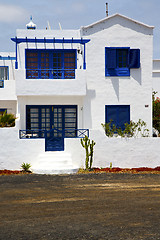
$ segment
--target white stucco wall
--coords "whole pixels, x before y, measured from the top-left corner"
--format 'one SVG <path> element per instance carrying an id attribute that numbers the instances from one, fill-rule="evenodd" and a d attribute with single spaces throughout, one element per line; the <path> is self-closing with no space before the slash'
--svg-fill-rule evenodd
<path id="1" fill-rule="evenodd" d="M 87 45 L 87 94 L 84 101 L 84 105 L 85 127 L 92 129 L 101 129 L 101 123 L 104 123 L 105 119 L 105 105 L 130 105 L 130 114 L 131 120 L 136 121 L 140 119 L 144 120 L 147 124 L 148 129 L 151 130 L 152 126 L 152 106 L 151 102 L 152 84 L 152 53 L 153 29 L 148 27 L 143 26 L 132 21 L 123 18 L 118 16 L 88 27 L 81 28 L 82 35 L 92 40 Z M 131 69 L 130 73 L 130 77 L 105 77 L 105 47 L 121 47 L 140 48 L 140 55 L 141 67 L 138 69 Z"/>
<path id="2" fill-rule="evenodd" d="M 130 168 L 135 167 L 153 167 L 160 166 L 160 147 L 159 149 L 160 142 L 160 138 L 133 138 L 129 139 L 113 138 L 107 138 L 100 130 L 90 131 L 90 138 L 95 140 L 96 144 L 94 150 L 94 156 L 93 167 L 109 167 L 111 161 L 114 168 L 115 167 Z M 15 128 L 0 128 L 0 145 L 5 147 L 0 148 L 0 169 L 9 169 L 18 170 L 23 162 L 29 163 L 34 166 L 40 157 L 40 155 L 45 153 L 45 139 L 19 139 L 19 130 Z M 82 147 L 80 143 L 80 139 L 65 139 L 65 152 L 71 154 L 72 160 L 73 165 L 80 167 L 85 167 L 85 151 Z M 53 161 L 54 163 L 54 156 Z"/>

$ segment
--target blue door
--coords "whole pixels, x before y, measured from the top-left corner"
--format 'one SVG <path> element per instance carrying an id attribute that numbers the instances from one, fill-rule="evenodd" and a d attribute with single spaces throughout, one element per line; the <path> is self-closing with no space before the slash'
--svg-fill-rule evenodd
<path id="1" fill-rule="evenodd" d="M 26 128 L 29 132 L 29 130 L 35 131 L 33 132 L 38 135 L 39 138 L 44 138 L 45 136 L 45 147 L 46 151 L 63 151 L 64 149 L 64 138 L 67 137 L 76 137 L 77 121 L 77 106 L 75 105 L 35 105 L 28 105 L 30 106 L 26 106 Z"/>
<path id="2" fill-rule="evenodd" d="M 62 131 L 59 130 L 55 128 L 51 129 L 50 131 L 46 131 L 45 134 L 45 151 L 64 151 L 64 136 L 62 135 Z"/>
<path id="3" fill-rule="evenodd" d="M 109 120 L 112 120 L 112 124 L 115 124 L 117 128 L 121 128 L 123 130 L 125 129 L 125 125 L 123 124 L 131 122 L 130 121 L 130 106 L 128 105 L 106 105 L 105 108 L 105 119 L 106 117 L 105 122 L 107 123 L 111 121 Z"/>

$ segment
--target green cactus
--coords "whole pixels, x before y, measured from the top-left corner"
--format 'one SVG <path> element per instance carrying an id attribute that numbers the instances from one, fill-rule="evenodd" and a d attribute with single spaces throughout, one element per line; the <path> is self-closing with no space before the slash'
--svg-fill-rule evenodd
<path id="1" fill-rule="evenodd" d="M 85 148 L 86 154 L 86 158 L 85 163 L 86 169 L 90 168 L 91 170 L 93 159 L 93 154 L 94 150 L 93 152 L 94 145 L 96 144 L 92 139 L 92 142 L 90 142 L 90 139 L 86 136 L 82 139 L 81 140 L 81 145 Z"/>

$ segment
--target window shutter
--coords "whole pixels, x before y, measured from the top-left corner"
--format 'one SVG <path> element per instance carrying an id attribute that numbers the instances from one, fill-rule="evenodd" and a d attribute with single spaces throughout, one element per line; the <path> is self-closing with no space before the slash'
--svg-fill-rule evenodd
<path id="1" fill-rule="evenodd" d="M 129 58 L 129 68 L 140 68 L 140 49 L 130 49 Z"/>
<path id="2" fill-rule="evenodd" d="M 109 69 L 115 69 L 116 67 L 116 48 L 106 48 L 106 68 Z"/>
<path id="3" fill-rule="evenodd" d="M 112 120 L 112 124 L 118 125 L 117 124 L 117 106 L 111 105 L 113 106 L 108 106 L 110 105 L 106 106 L 106 123 L 107 123 L 111 122 L 109 121 Z"/>
<path id="4" fill-rule="evenodd" d="M 121 105 L 123 106 L 119 106 L 118 109 L 118 127 L 121 127 L 122 131 L 123 130 L 125 129 L 125 125 L 123 124 L 131 122 L 130 121 L 130 106 L 128 105 Z"/>

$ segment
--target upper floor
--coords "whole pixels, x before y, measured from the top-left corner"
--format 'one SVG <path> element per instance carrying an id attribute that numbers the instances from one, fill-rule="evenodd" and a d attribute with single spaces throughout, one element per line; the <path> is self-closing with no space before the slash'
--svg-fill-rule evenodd
<path id="1" fill-rule="evenodd" d="M 119 14 L 115 14 L 99 21 L 88 26 L 82 27 L 78 30 L 47 30 L 27 29 L 17 30 L 16 35 L 12 40 L 15 44 L 16 51 L 10 58 L 5 55 L 0 60 L 3 64 L 3 69 L 0 69 L 0 74 L 2 74 L 4 79 L 1 79 L 1 86 L 6 85 L 1 96 L 4 94 L 6 98 L 11 97 L 7 85 L 7 79 L 16 80 L 16 84 L 11 87 L 13 95 L 18 96 L 86 96 L 88 89 L 94 89 L 108 96 L 113 100 L 110 81 L 117 92 L 120 88 L 128 94 L 132 92 L 135 100 L 135 94 L 143 89 L 146 94 L 150 91 L 152 83 L 152 63 L 153 41 L 153 26 L 149 26 Z M 8 95 L 4 92 L 7 91 Z"/>

